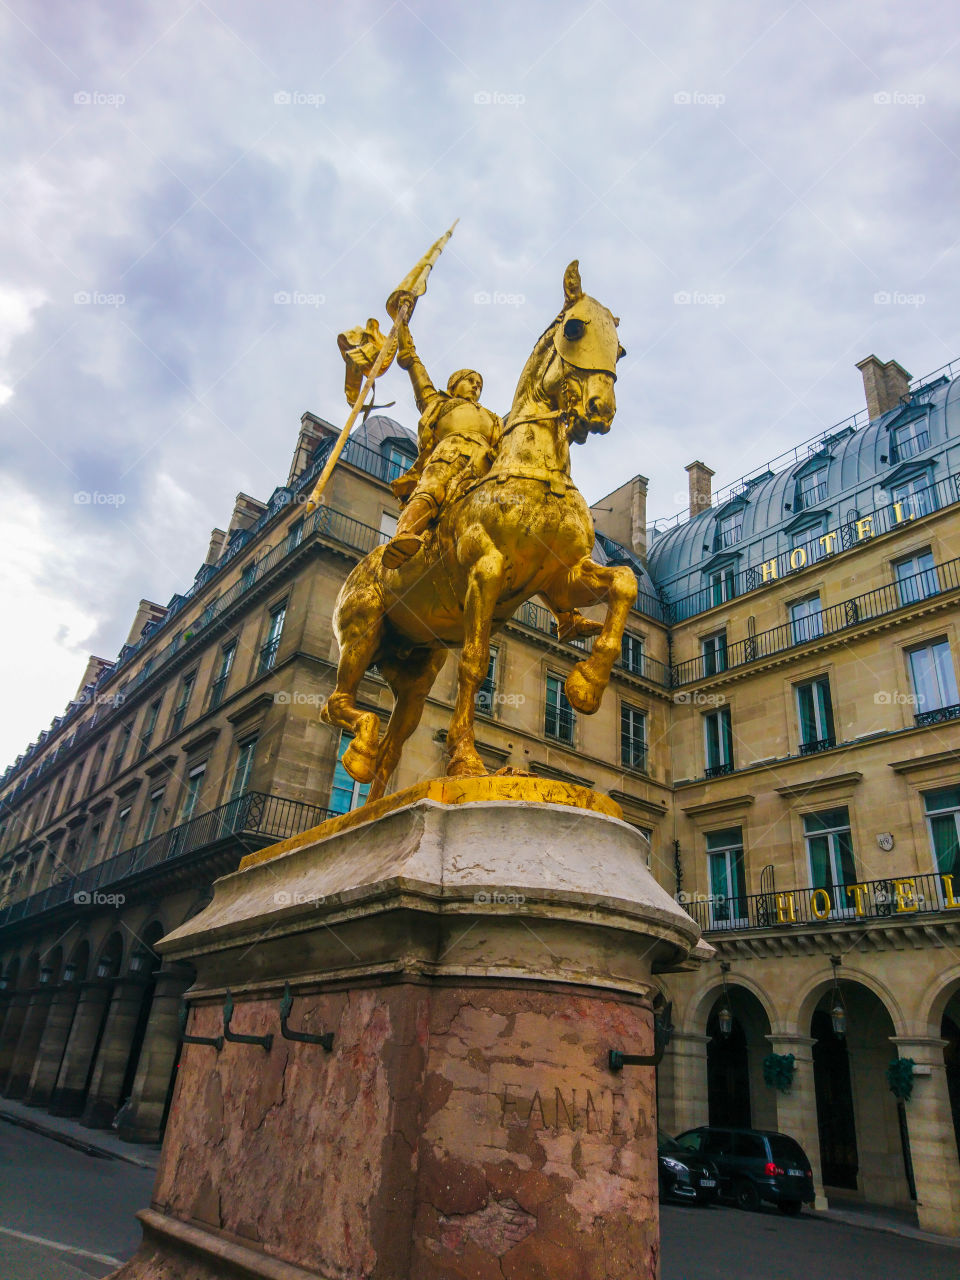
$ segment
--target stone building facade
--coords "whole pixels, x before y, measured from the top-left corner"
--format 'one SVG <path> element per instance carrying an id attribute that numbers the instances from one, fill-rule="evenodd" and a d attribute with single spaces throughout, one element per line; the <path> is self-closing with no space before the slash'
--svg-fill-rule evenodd
<path id="1" fill-rule="evenodd" d="M 690 514 L 668 527 L 647 524 L 647 480 L 638 474 L 595 505 L 598 558 L 632 566 L 640 588 L 609 691 L 595 717 L 574 715 L 562 686 L 583 645 L 559 642 L 550 612 L 532 601 L 496 636 L 487 680 L 478 698 L 477 746 L 491 770 L 507 764 L 609 793 L 650 840 L 652 871 L 699 922 L 717 957 L 697 972 L 662 975 L 663 998 L 672 1002 L 674 1034 L 658 1076 L 661 1127 L 675 1133 L 703 1124 L 778 1128 L 799 1138 L 813 1162 L 817 1192 L 918 1209 L 922 1226 L 960 1235 L 960 634 L 960 383 L 949 370 L 914 383 L 897 362 L 861 361 L 868 409 L 719 494 L 703 461 L 689 464 Z M 161 1136 L 179 1050 L 179 1008 L 192 973 L 160 962 L 152 944 L 208 902 L 212 881 L 250 851 L 362 803 L 364 792 L 338 764 L 348 740 L 318 721 L 336 669 L 331 607 L 349 567 L 394 529 L 397 509 L 388 484 L 415 456 L 413 435 L 389 418 L 372 416 L 346 447 L 321 511 L 305 514 L 303 501 L 336 435 L 329 423 L 305 413 L 287 481 L 264 502 L 240 494 L 226 530 L 216 529 L 192 587 L 163 606 L 143 600 L 117 662 L 91 658 L 75 702 L 0 779 L 0 1087 L 6 1095 L 144 1143 Z M 452 658 L 441 673 L 394 781 L 396 790 L 444 770 L 444 729 L 455 691 Z M 386 718 L 390 694 L 372 669 L 359 698 Z M 887 1073 L 897 1058 L 910 1093 L 897 1099 Z M 787 1093 L 766 1082 L 775 1064 L 793 1074 Z"/>

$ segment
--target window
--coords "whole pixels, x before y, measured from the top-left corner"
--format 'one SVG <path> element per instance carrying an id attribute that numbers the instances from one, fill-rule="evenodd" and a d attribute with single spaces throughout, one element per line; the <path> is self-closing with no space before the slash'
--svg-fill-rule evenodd
<path id="1" fill-rule="evenodd" d="M 353 735 L 342 730 L 339 744 L 330 800 L 330 809 L 333 814 L 345 813 L 357 808 L 366 800 L 370 784 L 361 784 L 354 780 L 347 772 L 342 763 L 343 754 L 353 739 Z"/>
<path id="2" fill-rule="evenodd" d="M 734 771 L 733 759 L 732 726 L 730 709 L 725 707 L 704 716 L 706 772 L 707 777 L 719 776 Z"/>
<path id="3" fill-rule="evenodd" d="M 901 605 L 910 604 L 937 594 L 940 589 L 938 576 L 932 553 L 929 548 L 896 562 L 894 566 L 899 597 Z"/>
<path id="4" fill-rule="evenodd" d="M 171 736 L 180 732 L 183 726 L 195 683 L 196 673 L 193 672 L 183 678 L 171 723 Z"/>
<path id="5" fill-rule="evenodd" d="M 209 709 L 213 710 L 219 706 L 223 698 L 236 652 L 237 644 L 234 640 L 221 650 L 219 666 L 210 691 Z"/>
<path id="6" fill-rule="evenodd" d="M 193 816 L 202 784 L 206 765 L 205 761 L 189 771 L 180 818 L 180 822 L 187 822 Z"/>
<path id="7" fill-rule="evenodd" d="M 240 584 L 241 593 L 245 591 L 252 585 L 256 578 L 257 566 L 256 562 L 251 562 L 245 566 L 241 573 Z"/>
<path id="8" fill-rule="evenodd" d="M 903 462 L 921 452 L 929 446 L 930 440 L 925 418 L 919 418 L 914 421 L 893 429 L 892 436 L 891 463 Z"/>
<path id="9" fill-rule="evenodd" d="M 710 574 L 709 581 L 710 603 L 714 606 L 731 599 L 736 595 L 735 584 L 735 571 L 731 566 Z"/>
<path id="10" fill-rule="evenodd" d="M 704 676 L 712 676 L 727 669 L 727 640 L 725 631 L 721 631 L 701 639 L 701 651 Z"/>
<path id="11" fill-rule="evenodd" d="M 740 542 L 742 534 L 744 512 L 742 508 L 719 519 L 717 523 L 717 536 L 715 540 L 715 548 L 725 548 Z"/>
<path id="12" fill-rule="evenodd" d="M 901 504 L 905 518 L 912 516 L 917 517 L 924 516 L 936 510 L 937 506 L 936 490 L 932 485 L 930 476 L 926 474 L 891 487 L 891 502 Z"/>
<path id="13" fill-rule="evenodd" d="M 644 641 L 642 637 L 630 632 L 624 632 L 621 644 L 621 664 L 627 671 L 637 675 L 644 675 Z"/>
<path id="14" fill-rule="evenodd" d="M 150 840 L 154 832 L 161 807 L 165 787 L 161 786 L 150 793 L 141 837 L 144 842 Z"/>
<path id="15" fill-rule="evenodd" d="M 263 675 L 274 667 L 285 618 L 286 605 L 285 603 L 274 608 L 271 612 L 266 640 L 261 648 L 258 670 L 258 675 Z"/>
<path id="16" fill-rule="evenodd" d="M 97 859 L 97 854 L 102 834 L 102 821 L 97 821 L 92 826 L 86 841 L 86 847 L 83 862 L 84 866 L 92 865 Z"/>
<path id="17" fill-rule="evenodd" d="M 825 675 L 799 685 L 796 689 L 800 735 L 800 754 L 809 754 L 834 747 L 836 743 L 829 680 Z"/>
<path id="18" fill-rule="evenodd" d="M 112 852 L 113 856 L 120 852 L 124 842 L 131 811 L 130 806 L 127 806 L 119 811 L 116 824 Z"/>
<path id="19" fill-rule="evenodd" d="M 937 871 L 941 874 L 954 876 L 958 880 L 955 889 L 960 886 L 960 785 L 925 793 L 923 797 Z"/>
<path id="20" fill-rule="evenodd" d="M 622 702 L 620 720 L 621 752 L 621 764 L 644 772 L 646 768 L 646 713 L 635 707 Z"/>
<path id="21" fill-rule="evenodd" d="M 288 553 L 300 545 L 303 539 L 304 521 L 303 517 L 300 517 L 291 524 L 287 536 L 286 551 Z"/>
<path id="22" fill-rule="evenodd" d="M 240 744 L 230 792 L 230 800 L 235 799 L 244 794 L 247 788 L 252 768 L 257 741 L 255 737 Z"/>
<path id="23" fill-rule="evenodd" d="M 148 752 L 159 714 L 162 699 L 158 698 L 148 707 L 140 737 L 140 741 L 138 753 L 138 758 L 142 758 Z"/>
<path id="24" fill-rule="evenodd" d="M 819 594 L 817 593 L 790 605 L 790 617 L 794 644 L 800 644 L 821 637 L 823 633 L 822 611 Z"/>
<path id="25" fill-rule="evenodd" d="M 706 846 L 708 862 L 711 923 L 715 926 L 735 927 L 747 919 L 747 910 L 742 833 L 740 827 L 736 827 L 706 834 Z"/>
<path id="26" fill-rule="evenodd" d="M 952 718 L 936 714 L 949 710 L 960 710 L 960 703 L 950 647 L 946 640 L 938 640 L 920 648 L 909 650 L 908 654 L 912 681 L 917 701 L 917 723 L 932 723 L 939 719 Z"/>
<path id="27" fill-rule="evenodd" d="M 804 475 L 798 481 L 796 495 L 795 506 L 798 511 L 806 510 L 825 500 L 827 493 L 827 467 L 823 466 Z"/>
<path id="28" fill-rule="evenodd" d="M 476 710 L 489 716 L 493 714 L 496 698 L 498 648 L 490 648 L 487 673 L 476 695 Z"/>
<path id="29" fill-rule="evenodd" d="M 413 460 L 407 453 L 396 445 L 390 443 L 385 450 L 386 466 L 386 478 L 388 483 L 392 481 L 408 470 L 412 464 Z"/>
<path id="30" fill-rule="evenodd" d="M 381 545 L 387 543 L 396 534 L 398 522 L 398 517 L 388 512 L 382 512 L 380 520 L 380 536 L 379 541 Z"/>
<path id="31" fill-rule="evenodd" d="M 545 735 L 566 743 L 572 743 L 574 735 L 574 711 L 567 699 L 563 685 L 563 678 L 555 675 L 547 675 L 544 729 Z"/>
<path id="32" fill-rule="evenodd" d="M 857 882 L 847 807 L 843 807 L 814 814 L 804 815 L 803 820 L 812 888 L 826 890 L 834 911 L 853 911 L 843 887 Z"/>
<path id="33" fill-rule="evenodd" d="M 115 753 L 111 765 L 110 776 L 114 777 L 120 770 L 132 732 L 132 724 L 128 723 L 120 728 L 118 735 Z M 75 775 L 69 789 L 65 809 L 69 809 L 72 805 L 76 779 Z"/>
<path id="34" fill-rule="evenodd" d="M 86 791 L 88 795 L 95 789 L 102 770 L 107 748 L 107 741 L 103 740 L 99 744 L 96 750 L 93 763 L 88 780 Z M 51 817 L 53 812 L 53 806 L 51 809 Z"/>
<path id="35" fill-rule="evenodd" d="M 791 545 L 794 550 L 800 549 L 804 551 L 806 559 L 803 563 L 795 563 L 792 557 L 791 562 L 791 567 L 802 568 L 816 560 L 824 553 L 819 540 L 823 533 L 823 521 L 794 532 L 791 537 Z M 796 561 L 803 560 L 803 557 L 795 557 Z"/>

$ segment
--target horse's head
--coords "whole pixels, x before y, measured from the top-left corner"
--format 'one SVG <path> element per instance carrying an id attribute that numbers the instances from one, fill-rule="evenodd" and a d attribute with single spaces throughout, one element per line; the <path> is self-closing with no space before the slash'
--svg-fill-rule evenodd
<path id="1" fill-rule="evenodd" d="M 564 274 L 564 307 L 548 334 L 557 358 L 549 361 L 543 377 L 542 390 L 549 398 L 557 402 L 566 420 L 568 439 L 582 444 L 591 432 L 606 433 L 610 428 L 616 409 L 614 388 L 617 361 L 625 352 L 618 339 L 617 330 L 618 319 L 605 307 L 582 290 L 578 262 L 573 261 Z"/>

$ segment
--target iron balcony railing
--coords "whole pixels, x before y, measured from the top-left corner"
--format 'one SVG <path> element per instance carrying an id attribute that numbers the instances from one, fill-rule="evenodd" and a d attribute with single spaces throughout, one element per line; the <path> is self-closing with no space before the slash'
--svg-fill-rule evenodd
<path id="1" fill-rule="evenodd" d="M 816 740 L 811 740 L 801 743 L 799 747 L 799 752 L 801 756 L 813 754 L 832 749 L 836 746 L 836 741 L 835 737 L 829 736 Z"/>
<path id="2" fill-rule="evenodd" d="M 95 895 L 110 892 L 123 881 L 152 868 L 216 844 L 229 837 L 251 835 L 280 840 L 307 830 L 330 817 L 330 810 L 262 792 L 247 792 L 222 805 L 128 849 L 0 910 L 0 928 L 72 901 L 81 906 L 95 903 Z"/>
<path id="3" fill-rule="evenodd" d="M 914 718 L 916 726 L 920 727 L 942 723 L 953 720 L 960 719 L 960 703 L 944 707 L 917 712 Z"/>
<path id="4" fill-rule="evenodd" d="M 797 513 L 815 506 L 826 499 L 828 492 L 828 485 L 826 481 L 822 481 L 804 490 L 798 486 L 794 500 L 794 508 Z"/>
<path id="5" fill-rule="evenodd" d="M 621 654 L 614 664 L 617 669 L 636 675 L 667 689 L 672 687 L 671 669 L 667 664 L 643 654 L 638 658 L 636 653 Z M 514 620 L 526 626 L 557 639 L 557 626 L 553 614 L 546 608 L 529 601 L 523 604 L 514 615 Z M 587 653 L 592 649 L 593 637 L 583 639 L 563 641 L 572 649 Z"/>
<path id="6" fill-rule="evenodd" d="M 907 437 L 893 445 L 891 449 L 890 459 L 891 463 L 898 463 L 908 460 L 928 448 L 930 443 L 929 433 L 925 430 L 921 430 L 916 435 Z"/>
<path id="7" fill-rule="evenodd" d="M 727 642 L 725 669 L 740 667 L 780 653 L 786 650 L 848 629 L 895 612 L 907 606 L 960 588 L 960 557 L 959 557 L 821 610 L 736 642 Z M 679 663 L 672 670 L 676 686 L 702 681 L 714 673 L 708 668 L 715 655 L 709 654 Z"/>
<path id="8" fill-rule="evenodd" d="M 732 761 L 705 767 L 704 777 L 710 779 L 727 775 L 735 772 L 735 767 Z"/>
<path id="9" fill-rule="evenodd" d="M 908 924 L 914 917 L 960 911 L 960 876 L 944 873 L 910 874 L 837 886 L 811 887 L 737 896 L 682 893 L 677 900 L 705 933 L 711 933 L 773 928 L 784 930 L 871 919 L 892 920 Z"/>

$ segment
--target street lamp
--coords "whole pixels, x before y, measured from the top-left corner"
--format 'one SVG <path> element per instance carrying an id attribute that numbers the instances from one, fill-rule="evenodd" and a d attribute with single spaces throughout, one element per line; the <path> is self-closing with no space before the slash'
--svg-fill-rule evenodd
<path id="1" fill-rule="evenodd" d="M 838 979 L 838 969 L 841 963 L 841 957 L 833 954 L 830 959 L 833 970 L 834 998 L 833 1005 L 830 1011 L 831 1024 L 835 1036 L 840 1039 L 844 1038 L 847 1027 L 847 1014 L 843 1002 Z"/>
<path id="2" fill-rule="evenodd" d="M 721 967 L 723 990 L 723 1002 L 717 1013 L 717 1017 L 721 1036 L 726 1039 L 731 1035 L 733 1024 L 733 1016 L 730 1007 L 726 976 L 730 968 L 729 962 L 721 962 Z"/>

